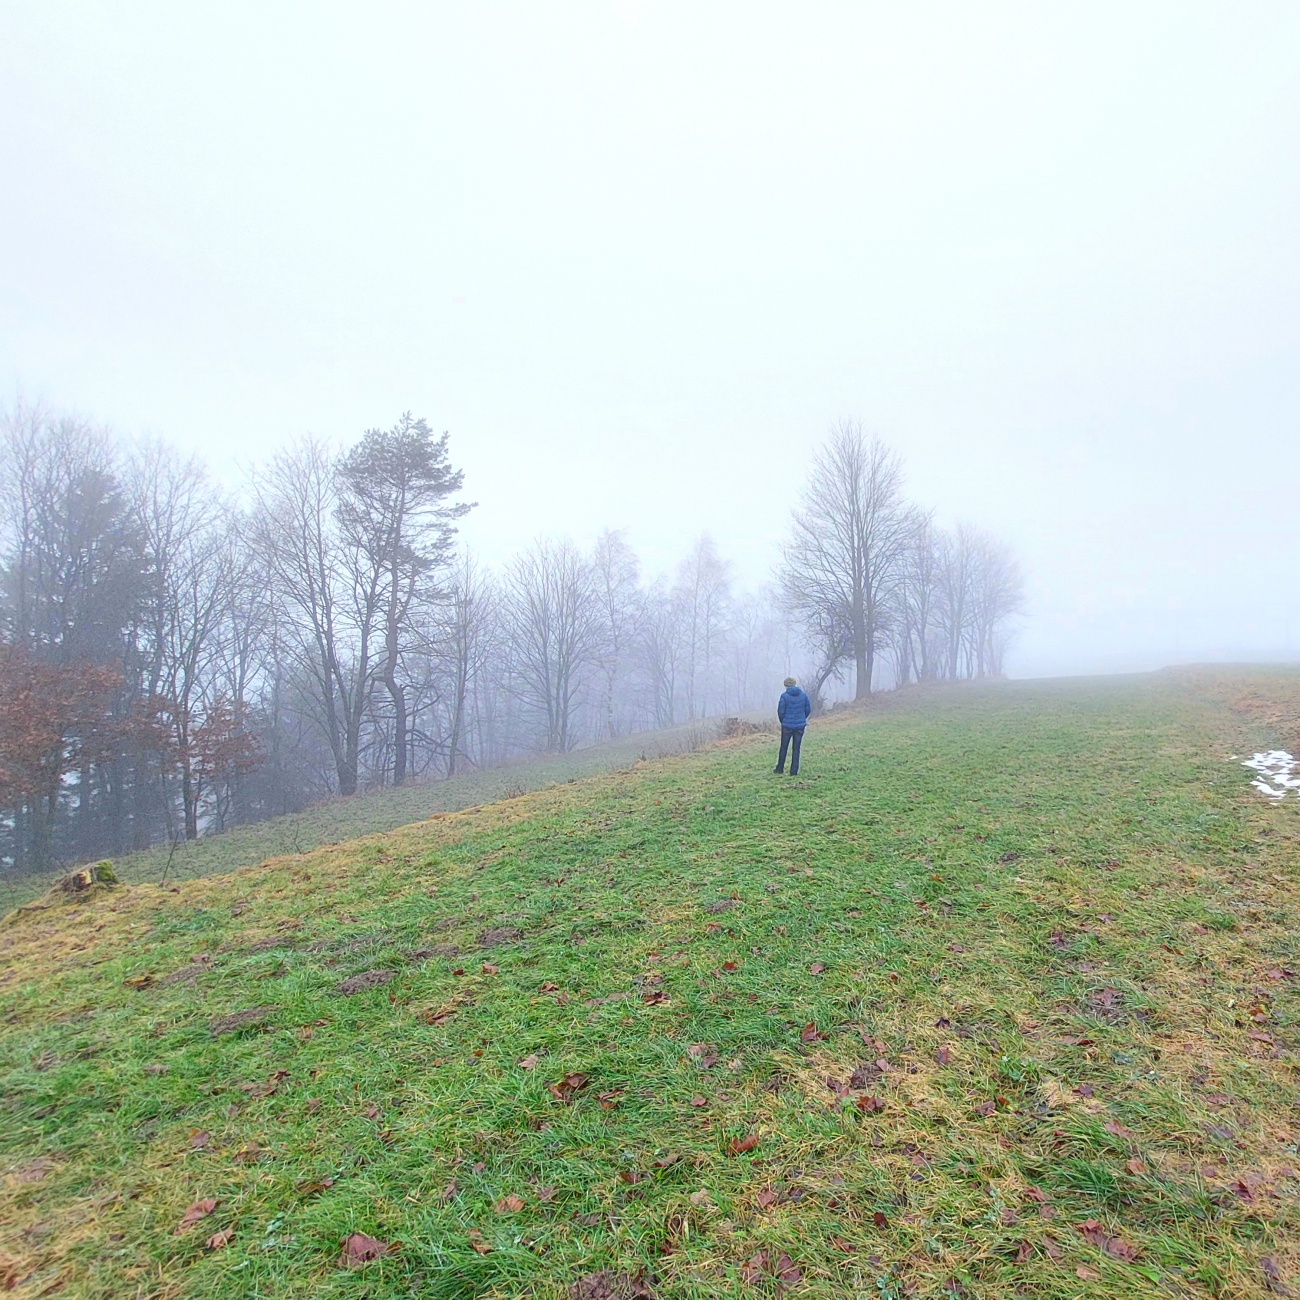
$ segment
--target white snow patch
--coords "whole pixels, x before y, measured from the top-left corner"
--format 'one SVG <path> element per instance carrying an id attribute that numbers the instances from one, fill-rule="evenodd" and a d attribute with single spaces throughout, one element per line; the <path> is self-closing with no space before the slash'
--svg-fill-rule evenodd
<path id="1" fill-rule="evenodd" d="M 1255 753 L 1249 760 L 1243 761 L 1241 765 L 1259 774 L 1251 783 L 1254 788 L 1270 799 L 1281 800 L 1289 790 L 1294 790 L 1300 798 L 1300 761 L 1284 750 Z"/>

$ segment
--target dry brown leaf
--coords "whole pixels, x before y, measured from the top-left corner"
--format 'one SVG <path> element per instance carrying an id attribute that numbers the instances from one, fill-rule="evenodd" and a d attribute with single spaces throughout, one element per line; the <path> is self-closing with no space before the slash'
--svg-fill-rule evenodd
<path id="1" fill-rule="evenodd" d="M 384 1243 L 364 1233 L 359 1232 L 351 1234 L 346 1240 L 339 1261 L 339 1267 L 354 1268 L 393 1252 L 398 1248 L 399 1243 Z"/>
<path id="2" fill-rule="evenodd" d="M 180 1223 L 175 1231 L 179 1234 L 185 1231 L 214 1211 L 220 1202 L 215 1199 L 208 1198 L 194 1202 L 186 1211 Z"/>

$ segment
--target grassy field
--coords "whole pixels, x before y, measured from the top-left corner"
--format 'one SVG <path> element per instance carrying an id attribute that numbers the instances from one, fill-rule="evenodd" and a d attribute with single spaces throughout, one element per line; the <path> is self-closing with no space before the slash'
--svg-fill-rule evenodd
<path id="1" fill-rule="evenodd" d="M 116 859 L 113 868 L 127 883 L 163 883 L 180 881 L 256 865 L 270 858 L 390 830 L 449 811 L 455 811 L 593 776 L 623 770 L 646 758 L 688 752 L 717 737 L 719 721 L 710 720 L 603 742 L 565 754 L 541 755 L 497 768 L 463 773 L 448 780 L 416 781 L 404 786 L 323 801 L 300 812 L 272 818 L 173 846 L 165 844 Z M 8 911 L 38 896 L 66 871 L 66 867 L 48 876 L 0 877 L 0 911 Z"/>
<path id="2" fill-rule="evenodd" d="M 1266 803 L 1232 757 L 1290 740 L 1300 728 L 1300 674 L 1240 671 L 937 691 L 813 726 L 799 779 L 774 777 L 770 742 L 746 739 L 170 889 L 120 886 L 11 917 L 1 929 L 0 1278 L 18 1297 L 761 1297 L 1245 1297 L 1300 1293 L 1300 1093 L 1296 1079 L 1300 908 L 1300 800 Z"/>

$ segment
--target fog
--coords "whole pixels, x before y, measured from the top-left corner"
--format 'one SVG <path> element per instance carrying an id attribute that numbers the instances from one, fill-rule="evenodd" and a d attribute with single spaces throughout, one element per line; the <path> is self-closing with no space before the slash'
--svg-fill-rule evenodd
<path id="1" fill-rule="evenodd" d="M 1293 4 L 891 5 L 276 5 L 28 4 L 8 2 L 0 45 L 0 392 L 198 451 L 232 485 L 250 465 L 307 431 L 342 444 L 410 409 L 446 431 L 475 509 L 461 534 L 490 563 L 547 534 L 567 533 L 586 547 L 605 526 L 624 529 L 650 569 L 670 569 L 704 528 L 751 586 L 770 577 L 813 451 L 839 419 L 857 419 L 902 455 L 909 493 L 949 526 L 965 520 L 1009 543 L 1026 574 L 1027 610 L 1006 664 L 1013 676 L 1122 670 L 1190 660 L 1300 658 L 1300 255 L 1300 12 Z"/>

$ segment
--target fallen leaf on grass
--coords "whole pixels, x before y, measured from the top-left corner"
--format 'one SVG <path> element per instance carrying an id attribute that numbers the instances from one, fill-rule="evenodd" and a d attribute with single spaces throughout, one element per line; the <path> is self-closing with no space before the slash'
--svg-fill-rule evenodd
<path id="1" fill-rule="evenodd" d="M 884 1212 L 878 1210 L 873 1212 L 872 1219 L 875 1226 L 880 1229 L 887 1229 L 889 1226 L 888 1218 Z"/>
<path id="2" fill-rule="evenodd" d="M 1099 1248 L 1116 1259 L 1127 1261 L 1135 1260 L 1139 1253 L 1135 1247 L 1119 1238 L 1109 1236 L 1100 1222 L 1094 1218 L 1076 1226 L 1079 1233 L 1091 1244 Z"/>
<path id="3" fill-rule="evenodd" d="M 539 1056 L 535 1053 L 531 1053 L 517 1061 L 519 1068 L 526 1070 L 533 1070 L 539 1063 Z"/>
<path id="4" fill-rule="evenodd" d="M 1270 1257 L 1266 1256 L 1261 1258 L 1260 1266 L 1265 1276 L 1267 1287 L 1276 1294 L 1285 1295 L 1290 1295 L 1291 1291 L 1286 1285 L 1282 1277 L 1280 1269 L 1275 1260 Z"/>
<path id="5" fill-rule="evenodd" d="M 346 1240 L 339 1261 L 339 1267 L 354 1268 L 394 1252 L 399 1248 L 400 1243 L 384 1243 L 364 1233 L 357 1232 L 350 1235 Z"/>
<path id="6" fill-rule="evenodd" d="M 1076 1274 L 1080 1279 L 1089 1281 L 1096 1280 L 1100 1280 L 1102 1274 L 1097 1270 L 1085 1265 L 1081 1265 L 1076 1268 Z"/>
<path id="7" fill-rule="evenodd" d="M 810 1022 L 803 1029 L 800 1036 L 802 1042 L 809 1043 L 821 1040 L 826 1038 L 825 1034 L 818 1031 L 814 1023 Z"/>
<path id="8" fill-rule="evenodd" d="M 499 1214 L 510 1213 L 516 1213 L 525 1209 L 525 1201 L 518 1194 L 512 1193 L 497 1201 L 494 1207 L 495 1212 Z"/>
<path id="9" fill-rule="evenodd" d="M 499 967 L 494 964 L 484 962 L 481 968 L 482 974 L 491 976 L 499 974 Z"/>
<path id="10" fill-rule="evenodd" d="M 700 1069 L 710 1069 L 717 1063 L 718 1055 L 711 1044 L 703 1043 L 697 1043 L 689 1046 L 687 1050 L 689 1056 Z"/>
<path id="11" fill-rule="evenodd" d="M 559 1101 L 564 1104 L 571 1104 L 577 1092 L 587 1086 L 590 1078 L 583 1072 L 571 1072 L 565 1074 L 560 1081 L 548 1085 L 548 1091 Z"/>
<path id="12" fill-rule="evenodd" d="M 692 1098 L 690 1103 L 692 1107 L 699 1108 L 707 1105 L 707 1101 L 705 1097 L 701 1095 L 697 1095 Z"/>
<path id="13" fill-rule="evenodd" d="M 604 1092 L 598 1094 L 598 1100 L 602 1109 L 606 1110 L 610 1110 L 616 1107 L 624 1093 L 622 1089 L 617 1089 Z"/>
<path id="14" fill-rule="evenodd" d="M 810 970 L 812 974 L 817 975 L 823 973 L 827 968 L 825 964 L 820 962 L 816 962 L 811 966 Z"/>
<path id="15" fill-rule="evenodd" d="M 1131 1138 L 1135 1136 L 1134 1131 L 1117 1121 L 1112 1120 L 1105 1123 L 1104 1127 L 1105 1131 L 1114 1135 L 1126 1138 Z"/>
<path id="16" fill-rule="evenodd" d="M 1148 1169 L 1144 1162 L 1140 1158 L 1134 1157 L 1126 1161 L 1126 1167 L 1128 1171 L 1135 1176 L 1147 1173 Z"/>
<path id="17" fill-rule="evenodd" d="M 302 1182 L 298 1184 L 296 1190 L 300 1195 L 305 1197 L 317 1194 L 333 1186 L 335 1181 L 332 1177 L 328 1176 L 322 1179 Z"/>
<path id="18" fill-rule="evenodd" d="M 469 1240 L 472 1248 L 478 1253 L 484 1255 L 492 1252 L 494 1248 L 490 1243 L 485 1240 L 481 1232 L 476 1229 L 471 1229 L 468 1234 Z"/>
<path id="19" fill-rule="evenodd" d="M 558 1189 L 553 1185 L 545 1185 L 537 1187 L 537 1192 L 538 1200 L 543 1203 L 548 1203 L 553 1200 Z"/>
<path id="20" fill-rule="evenodd" d="M 712 1204 L 708 1190 L 701 1189 L 691 1194 L 689 1198 L 691 1203 L 701 1208 L 712 1208 Z"/>
<path id="21" fill-rule="evenodd" d="M 733 1138 L 729 1144 L 729 1151 L 733 1154 L 741 1154 L 753 1150 L 759 1143 L 758 1134 L 752 1133 L 742 1138 Z"/>
<path id="22" fill-rule="evenodd" d="M 880 1097 L 873 1095 L 864 1095 L 857 1098 L 856 1105 L 858 1109 L 866 1113 L 874 1113 L 882 1111 L 886 1108 L 886 1102 Z"/>
<path id="23" fill-rule="evenodd" d="M 191 1134 L 190 1141 L 190 1147 L 194 1150 L 202 1150 L 210 1144 L 211 1140 L 211 1136 L 209 1132 L 205 1130 L 196 1130 Z"/>
<path id="24" fill-rule="evenodd" d="M 214 1250 L 221 1249 L 228 1245 L 235 1234 L 233 1229 L 224 1229 L 214 1234 L 208 1238 L 205 1244 L 208 1249 Z"/>
<path id="25" fill-rule="evenodd" d="M 946 1066 L 951 1063 L 952 1055 L 951 1050 L 947 1045 L 938 1047 L 936 1054 L 936 1062 L 942 1066 Z"/>
<path id="26" fill-rule="evenodd" d="M 175 1231 L 179 1234 L 184 1232 L 210 1214 L 216 1209 L 219 1203 L 216 1199 L 209 1198 L 197 1201 L 188 1208 Z"/>
<path id="27" fill-rule="evenodd" d="M 799 1283 L 803 1277 L 801 1269 L 793 1262 L 787 1253 L 783 1252 L 777 1257 L 776 1270 L 778 1280 L 782 1285 L 793 1286 Z"/>
<path id="28" fill-rule="evenodd" d="M 670 996 L 665 992 L 661 990 L 655 990 L 643 996 L 643 1003 L 649 1006 L 653 1006 L 666 1004 L 671 1001 Z"/>

